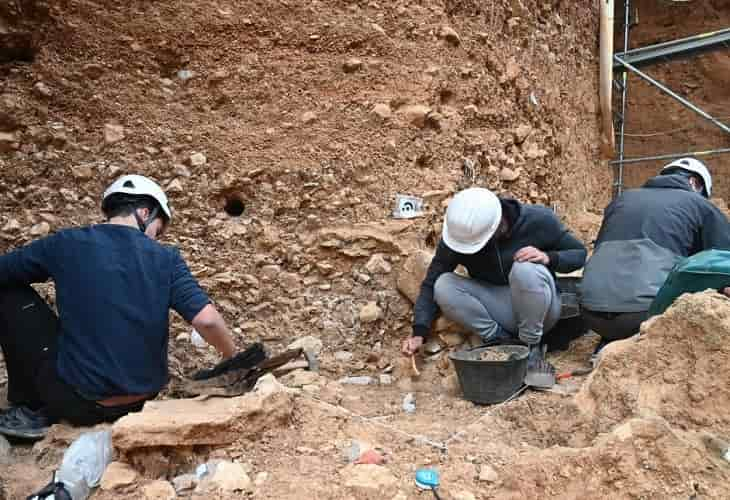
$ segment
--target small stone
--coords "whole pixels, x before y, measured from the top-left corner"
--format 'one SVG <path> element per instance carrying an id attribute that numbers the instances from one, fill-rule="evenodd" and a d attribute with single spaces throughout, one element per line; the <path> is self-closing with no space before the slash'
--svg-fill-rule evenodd
<path id="1" fill-rule="evenodd" d="M 508 182 L 512 182 L 516 180 L 520 177 L 520 171 L 511 169 L 505 166 L 500 172 L 500 177 L 503 181 Z"/>
<path id="2" fill-rule="evenodd" d="M 50 225 L 44 221 L 31 227 L 29 232 L 31 236 L 36 237 L 42 237 L 48 235 L 50 232 Z"/>
<path id="3" fill-rule="evenodd" d="M 143 486 L 142 490 L 146 500 L 174 500 L 177 496 L 174 487 L 169 482 L 161 480 L 157 480 Z"/>
<path id="4" fill-rule="evenodd" d="M 177 77 L 184 82 L 188 81 L 189 80 L 194 77 L 194 75 L 193 71 L 184 69 L 183 70 L 179 70 L 177 74 Z"/>
<path id="5" fill-rule="evenodd" d="M 273 264 L 265 265 L 261 268 L 260 274 L 263 279 L 267 281 L 271 281 L 277 278 L 281 274 L 281 270 L 280 266 Z"/>
<path id="6" fill-rule="evenodd" d="M 9 152 L 17 148 L 17 139 L 14 133 L 8 132 L 0 132 L 0 152 Z"/>
<path id="7" fill-rule="evenodd" d="M 184 188 L 180 180 L 178 179 L 173 179 L 167 186 L 166 191 L 172 193 L 180 193 L 184 192 Z"/>
<path id="8" fill-rule="evenodd" d="M 363 63 L 361 59 L 357 58 L 351 58 L 343 63 L 343 70 L 347 73 L 352 73 L 361 70 L 363 67 Z"/>
<path id="9" fill-rule="evenodd" d="M 90 78 L 92 80 L 96 80 L 100 78 L 104 73 L 104 68 L 101 64 L 90 63 L 84 65 L 82 69 L 86 77 Z"/>
<path id="10" fill-rule="evenodd" d="M 210 83 L 217 84 L 222 82 L 229 78 L 229 73 L 225 69 L 221 69 L 216 71 L 211 75 L 210 79 Z"/>
<path id="11" fill-rule="evenodd" d="M 387 374 L 381 374 L 379 377 L 379 381 L 381 385 L 391 385 L 393 382 L 393 378 L 391 375 Z"/>
<path id="12" fill-rule="evenodd" d="M 475 105 L 472 104 L 464 106 L 463 110 L 465 113 L 472 114 L 478 114 L 478 107 Z"/>
<path id="13" fill-rule="evenodd" d="M 369 283 L 371 281 L 371 277 L 369 275 L 362 273 L 357 273 L 356 278 L 360 283 L 365 284 Z"/>
<path id="14" fill-rule="evenodd" d="M 323 346 L 323 342 L 318 338 L 311 336 L 306 336 L 296 340 L 290 344 L 287 348 L 287 350 L 292 350 L 301 348 L 316 355 L 318 355 L 322 350 Z"/>
<path id="15" fill-rule="evenodd" d="M 6 233 L 10 232 L 14 232 L 20 230 L 21 226 L 17 219 L 9 219 L 7 223 L 2 227 L 1 231 Z"/>
<path id="16" fill-rule="evenodd" d="M 430 107 L 423 105 L 410 105 L 402 107 L 399 111 L 399 113 L 403 114 L 408 122 L 417 127 L 422 128 L 426 125 L 427 117 L 431 111 Z"/>
<path id="17" fill-rule="evenodd" d="M 311 111 L 307 111 L 309 112 L 306 112 L 301 115 L 301 119 L 302 123 L 306 124 L 310 124 L 316 121 L 317 119 L 317 114 Z"/>
<path id="18" fill-rule="evenodd" d="M 523 143 L 529 136 L 532 132 L 533 128 L 528 124 L 520 124 L 514 131 L 514 138 L 516 143 L 519 144 Z"/>
<path id="19" fill-rule="evenodd" d="M 39 81 L 33 86 L 33 90 L 36 96 L 44 98 L 50 98 L 53 94 L 49 87 L 44 83 Z"/>
<path id="20" fill-rule="evenodd" d="M 334 355 L 335 360 L 342 362 L 348 362 L 352 360 L 354 356 L 351 352 L 345 351 L 337 351 Z"/>
<path id="21" fill-rule="evenodd" d="M 461 41 L 459 34 L 452 28 L 448 26 L 442 26 L 440 33 L 440 37 L 444 39 L 450 43 L 454 45 L 460 45 Z"/>
<path id="22" fill-rule="evenodd" d="M 194 474 L 184 474 L 173 479 L 172 482 L 174 488 L 177 493 L 183 493 L 181 492 L 191 491 L 197 486 L 198 482 L 198 477 Z"/>
<path id="23" fill-rule="evenodd" d="M 376 321 L 382 317 L 382 311 L 374 300 L 366 304 L 361 310 L 359 314 L 359 319 L 361 323 L 371 323 Z"/>
<path id="24" fill-rule="evenodd" d="M 251 491 L 252 482 L 245 470 L 242 464 L 235 462 L 228 462 L 224 461 L 217 464 L 214 473 L 211 478 L 204 482 L 209 482 L 215 487 L 213 488 L 221 493 L 229 493 Z"/>
<path id="25" fill-rule="evenodd" d="M 137 479 L 137 473 L 130 465 L 120 462 L 112 462 L 107 467 L 102 477 L 100 485 L 101 489 L 106 491 L 110 491 L 122 488 L 133 484 Z"/>
<path id="26" fill-rule="evenodd" d="M 71 167 L 71 172 L 73 176 L 76 180 L 90 180 L 93 176 L 93 171 L 91 167 L 87 163 L 82 165 L 75 165 Z"/>
<path id="27" fill-rule="evenodd" d="M 374 383 L 374 379 L 369 376 L 354 376 L 352 377 L 345 377 L 338 380 L 338 383 L 345 385 L 371 385 Z"/>
<path id="28" fill-rule="evenodd" d="M 104 140 L 106 144 L 113 144 L 122 140 L 125 138 L 125 131 L 123 126 L 109 123 L 104 125 Z"/>
<path id="29" fill-rule="evenodd" d="M 377 32 L 382 35 L 387 35 L 387 34 L 384 28 L 383 28 L 379 25 L 375 23 L 374 23 L 370 26 L 372 26 L 373 30 Z"/>
<path id="30" fill-rule="evenodd" d="M 515 58 L 511 58 L 507 63 L 503 74 L 500 78 L 500 83 L 504 84 L 505 83 L 510 82 L 516 79 L 519 75 L 521 71 L 521 67 Z"/>
<path id="31" fill-rule="evenodd" d="M 468 491 L 462 491 L 457 493 L 456 493 L 454 497 L 454 500 L 476 500 L 476 498 L 473 493 L 472 493 Z"/>
<path id="32" fill-rule="evenodd" d="M 198 152 L 190 155 L 188 160 L 190 165 L 193 166 L 201 166 L 206 164 L 207 163 L 207 159 L 205 155 L 202 153 Z"/>
<path id="33" fill-rule="evenodd" d="M 372 274 L 389 274 L 392 270 L 391 264 L 387 262 L 382 254 L 374 254 L 365 265 L 365 269 Z"/>
<path id="34" fill-rule="evenodd" d="M 269 477 L 269 473 L 264 471 L 263 472 L 259 472 L 256 476 L 254 480 L 254 485 L 259 486 L 263 485 L 267 481 Z"/>
<path id="35" fill-rule="evenodd" d="M 173 174 L 176 176 L 181 177 L 190 178 L 192 175 L 190 171 L 185 165 L 181 164 L 177 164 L 173 165 Z"/>
<path id="36" fill-rule="evenodd" d="M 478 480 L 485 482 L 494 483 L 498 481 L 499 476 L 495 469 L 489 465 L 482 465 L 480 469 Z"/>
<path id="37" fill-rule="evenodd" d="M 392 115 L 392 111 L 389 105 L 384 103 L 379 103 L 374 106 L 372 112 L 376 115 L 383 119 L 389 119 Z"/>

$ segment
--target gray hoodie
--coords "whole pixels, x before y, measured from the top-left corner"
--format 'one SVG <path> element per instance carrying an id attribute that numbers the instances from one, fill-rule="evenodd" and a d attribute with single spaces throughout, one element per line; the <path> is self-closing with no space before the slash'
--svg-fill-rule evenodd
<path id="1" fill-rule="evenodd" d="M 582 306 L 589 310 L 601 312 L 641 312 L 647 310 L 674 265 L 683 258 L 707 249 L 730 249 L 730 230 L 726 217 L 707 199 L 692 190 L 686 177 L 674 174 L 655 177 L 646 182 L 642 188 L 627 191 L 610 203 L 606 209 L 594 252 L 585 267 L 582 285 Z"/>

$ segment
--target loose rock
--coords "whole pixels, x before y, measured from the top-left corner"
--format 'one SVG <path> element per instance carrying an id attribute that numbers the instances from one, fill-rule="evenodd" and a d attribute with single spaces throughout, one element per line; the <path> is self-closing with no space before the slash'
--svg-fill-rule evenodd
<path id="1" fill-rule="evenodd" d="M 460 45 L 461 41 L 459 34 L 452 28 L 448 26 L 442 26 L 440 33 L 440 37 L 444 39 L 453 45 Z"/>
<path id="2" fill-rule="evenodd" d="M 125 138 L 125 131 L 123 126 L 114 124 L 107 123 L 104 127 L 104 140 L 106 144 L 113 144 L 119 142 Z"/>
<path id="3" fill-rule="evenodd" d="M 306 336 L 296 340 L 290 344 L 287 348 L 287 350 L 292 350 L 300 348 L 317 355 L 322 351 L 323 345 L 322 340 L 316 337 L 310 336 Z"/>
<path id="4" fill-rule="evenodd" d="M 358 71 L 363 68 L 363 63 L 361 59 L 357 58 L 349 58 L 343 65 L 343 70 L 347 73 L 352 73 Z"/>
<path id="5" fill-rule="evenodd" d="M 51 90 L 45 83 L 41 82 L 37 82 L 33 87 L 33 91 L 36 96 L 44 98 L 49 98 L 54 94 Z"/>
<path id="6" fill-rule="evenodd" d="M 391 265 L 387 262 L 382 254 L 374 254 L 369 260 L 365 266 L 365 268 L 369 273 L 374 274 L 389 274 L 392 269 Z"/>
<path id="7" fill-rule="evenodd" d="M 431 111 L 430 107 L 423 105 L 408 105 L 399 109 L 399 113 L 403 114 L 408 122 L 415 126 L 422 128 L 426 125 L 427 117 Z"/>
<path id="8" fill-rule="evenodd" d="M 454 500 L 476 500 L 476 498 L 473 493 L 466 491 L 455 493 Z"/>
<path id="9" fill-rule="evenodd" d="M 513 182 L 520 177 L 520 171 L 511 169 L 508 167 L 504 167 L 500 172 L 500 177 L 503 181 L 508 182 Z"/>
<path id="10" fill-rule="evenodd" d="M 310 124 L 316 121 L 318 117 L 317 118 L 317 114 L 311 111 L 309 111 L 302 114 L 301 119 L 302 123 L 306 124 Z"/>
<path id="11" fill-rule="evenodd" d="M 224 461 L 217 464 L 213 475 L 208 479 L 207 477 L 196 489 L 208 491 L 214 490 L 226 494 L 231 494 L 237 492 L 246 492 L 252 490 L 252 482 L 242 464 L 234 462 L 228 462 Z"/>
<path id="12" fill-rule="evenodd" d="M 207 160 L 206 156 L 202 153 L 198 152 L 190 155 L 188 160 L 190 165 L 193 166 L 201 166 L 206 164 Z"/>
<path id="13" fill-rule="evenodd" d="M 106 491 L 110 491 L 122 488 L 133 484 L 137 479 L 137 472 L 128 464 L 120 462 L 112 462 L 107 467 L 102 477 L 100 485 L 101 489 Z"/>
<path id="14" fill-rule="evenodd" d="M 176 492 L 172 485 L 168 481 L 158 480 L 145 485 L 142 489 L 146 500 L 172 500 L 177 497 Z"/>
<path id="15" fill-rule="evenodd" d="M 196 487 L 198 483 L 198 479 L 197 475 L 193 474 L 184 474 L 173 479 L 172 482 L 174 488 L 177 493 L 181 493 L 191 491 Z"/>
<path id="16" fill-rule="evenodd" d="M 78 180 L 88 180 L 92 178 L 94 174 L 91 166 L 87 164 L 81 165 L 75 165 L 71 167 L 71 172 L 74 178 Z"/>
<path id="17" fill-rule="evenodd" d="M 489 465 L 483 465 L 480 469 L 478 480 L 485 482 L 494 483 L 498 481 L 499 476 L 495 469 Z"/>
<path id="18" fill-rule="evenodd" d="M 376 115 L 383 119 L 389 119 L 392 115 L 392 111 L 389 105 L 384 103 L 379 103 L 374 106 L 372 112 Z"/>
<path id="19" fill-rule="evenodd" d="M 359 314 L 359 318 L 360 322 L 365 323 L 369 323 L 374 322 L 381 318 L 382 314 L 382 310 L 378 307 L 376 302 L 372 301 L 366 304 L 361 310 Z"/>
<path id="20" fill-rule="evenodd" d="M 42 237 L 48 235 L 50 232 L 50 225 L 44 221 L 31 227 L 29 232 L 31 236 L 36 237 Z"/>

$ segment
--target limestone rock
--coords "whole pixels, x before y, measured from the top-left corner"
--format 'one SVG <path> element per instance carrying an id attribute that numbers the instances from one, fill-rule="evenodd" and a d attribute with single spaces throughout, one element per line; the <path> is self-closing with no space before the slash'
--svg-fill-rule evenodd
<path id="1" fill-rule="evenodd" d="M 252 392 L 233 398 L 213 398 L 205 400 L 188 399 L 152 401 L 145 404 L 143 411 L 129 414 L 116 422 L 112 428 L 114 445 L 123 455 L 141 452 L 148 448 L 206 445 L 226 445 L 243 438 L 259 436 L 264 430 L 281 425 L 290 418 L 292 411 L 292 396 L 273 377 L 265 376 L 260 379 Z"/>
<path id="2" fill-rule="evenodd" d="M 365 265 L 365 269 L 372 274 L 388 274 L 391 272 L 392 268 L 389 262 L 387 262 L 382 254 L 374 254 Z"/>
<path id="3" fill-rule="evenodd" d="M 408 105 L 399 109 L 398 112 L 403 115 L 408 122 L 415 126 L 421 128 L 425 127 L 429 113 L 431 112 L 431 108 L 424 105 Z"/>
<path id="4" fill-rule="evenodd" d="M 443 26 L 440 31 L 439 36 L 447 41 L 453 45 L 460 45 L 461 41 L 459 34 L 452 28 L 448 26 Z"/>
<path id="5" fill-rule="evenodd" d="M 42 237 L 48 235 L 50 232 L 50 225 L 44 221 L 31 227 L 29 234 L 34 237 Z"/>
<path id="6" fill-rule="evenodd" d="M 361 323 L 371 323 L 376 321 L 382 317 L 382 311 L 374 300 L 366 304 L 361 310 L 359 314 L 359 319 Z"/>
<path id="7" fill-rule="evenodd" d="M 190 165 L 193 166 L 201 166 L 206 164 L 207 163 L 207 159 L 205 155 L 202 153 L 198 152 L 190 155 L 188 159 Z"/>
<path id="8" fill-rule="evenodd" d="M 76 180 L 90 180 L 93 176 L 93 171 L 90 165 L 86 164 L 78 165 L 71 166 L 71 172 L 73 176 Z"/>
<path id="9" fill-rule="evenodd" d="M 123 126 L 109 123 L 104 125 L 104 140 L 106 144 L 113 144 L 119 142 L 125 138 L 125 131 Z"/>
<path id="10" fill-rule="evenodd" d="M 317 118 L 317 114 L 311 111 L 310 111 L 303 113 L 301 116 L 301 120 L 303 124 L 307 125 L 312 123 L 316 121 L 318 117 Z"/>
<path id="11" fill-rule="evenodd" d="M 312 336 L 306 336 L 298 339 L 291 343 L 287 348 L 287 350 L 297 349 L 301 348 L 316 355 L 317 355 L 322 351 L 323 345 L 322 340 L 316 337 Z"/>
<path id="12" fill-rule="evenodd" d="M 494 483 L 498 481 L 499 476 L 495 469 L 489 465 L 484 465 L 480 468 L 479 475 L 479 480 L 485 482 Z"/>
<path id="13" fill-rule="evenodd" d="M 383 119 L 388 119 L 392 116 L 392 112 L 391 107 L 387 104 L 383 103 L 379 103 L 374 106 L 372 112 L 376 115 Z"/>
<path id="14" fill-rule="evenodd" d="M 126 487 L 136 482 L 137 478 L 137 472 L 128 464 L 120 462 L 112 462 L 107 467 L 102 477 L 100 485 L 101 489 L 107 491 L 111 491 Z"/>
<path id="15" fill-rule="evenodd" d="M 21 227 L 22 227 L 17 219 L 9 219 L 7 223 L 2 227 L 1 231 L 7 233 L 11 232 L 15 232 L 21 229 Z"/>
<path id="16" fill-rule="evenodd" d="M 352 73 L 361 70 L 363 67 L 363 63 L 361 59 L 357 58 L 349 58 L 343 65 L 343 70 L 347 73 Z"/>
<path id="17" fill-rule="evenodd" d="M 505 83 L 514 81 L 520 74 L 521 70 L 521 67 L 515 58 L 510 58 L 507 63 L 504 72 L 500 78 L 500 83 L 504 84 Z"/>
<path id="18" fill-rule="evenodd" d="M 521 124 L 515 129 L 513 133 L 514 135 L 514 139 L 517 144 L 521 144 L 529 137 L 533 130 L 532 126 L 528 124 Z"/>
<path id="19" fill-rule="evenodd" d="M 198 477 L 194 474 L 186 474 L 175 477 L 172 481 L 173 487 L 177 493 L 192 491 L 198 484 Z"/>
<path id="20" fill-rule="evenodd" d="M 341 472 L 346 487 L 351 488 L 374 491 L 379 491 L 397 485 L 397 479 L 386 467 L 372 464 L 350 464 L 344 468 Z"/>
<path id="21" fill-rule="evenodd" d="M 142 490 L 146 500 L 174 500 L 177 496 L 176 491 L 169 482 L 161 480 L 157 480 L 143 486 Z"/>
<path id="22" fill-rule="evenodd" d="M 224 461 L 218 463 L 212 476 L 200 483 L 197 489 L 210 492 L 213 491 L 223 494 L 231 495 L 237 492 L 247 492 L 252 490 L 252 481 L 241 463 Z M 231 498 L 227 495 L 226 498 Z"/>
<path id="23" fill-rule="evenodd" d="M 167 186 L 166 191 L 170 193 L 180 193 L 184 192 L 184 188 L 181 181 L 178 179 L 173 179 Z"/>
<path id="24" fill-rule="evenodd" d="M 322 380 L 321 376 L 317 373 L 312 371 L 299 369 L 301 370 L 296 370 L 284 376 L 281 380 L 284 385 L 295 388 L 301 388 L 305 386 L 321 384 Z"/>
<path id="25" fill-rule="evenodd" d="M 53 93 L 49 87 L 45 83 L 38 81 L 33 87 L 33 91 L 36 96 L 44 98 L 48 98 L 52 97 Z"/>
<path id="26" fill-rule="evenodd" d="M 520 177 L 520 170 L 514 170 L 508 167 L 504 167 L 500 172 L 500 177 L 503 181 L 508 182 L 513 182 Z"/>
<path id="27" fill-rule="evenodd" d="M 417 251 L 408 257 L 405 261 L 402 268 L 399 272 L 397 277 L 396 284 L 398 290 L 414 304 L 419 294 L 421 284 L 426 275 L 427 270 L 433 257 L 432 253 L 425 251 Z"/>
<path id="28" fill-rule="evenodd" d="M 261 274 L 262 278 L 268 281 L 274 280 L 281 272 L 280 266 L 272 264 L 262 266 L 261 270 Z"/>

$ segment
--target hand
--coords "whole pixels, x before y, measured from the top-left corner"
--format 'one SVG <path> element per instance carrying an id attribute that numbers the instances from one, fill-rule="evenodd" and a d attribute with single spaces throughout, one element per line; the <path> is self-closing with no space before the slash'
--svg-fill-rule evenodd
<path id="1" fill-rule="evenodd" d="M 411 356 L 420 348 L 424 341 L 423 337 L 419 336 L 412 336 L 406 339 L 405 339 L 402 345 L 402 353 L 407 356 Z"/>
<path id="2" fill-rule="evenodd" d="M 517 251 L 514 256 L 514 260 L 517 262 L 529 262 L 542 264 L 547 266 L 550 262 L 550 258 L 547 254 L 536 248 L 531 246 L 527 246 Z"/>

